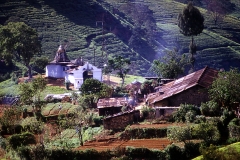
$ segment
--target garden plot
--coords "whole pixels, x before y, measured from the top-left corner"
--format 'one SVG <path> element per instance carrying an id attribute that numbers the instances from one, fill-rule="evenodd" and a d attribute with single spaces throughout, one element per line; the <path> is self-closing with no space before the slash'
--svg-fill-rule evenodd
<path id="1" fill-rule="evenodd" d="M 108 150 L 112 150 L 116 149 L 120 147 L 126 147 L 128 146 L 141 148 L 140 147 L 151 149 L 157 149 L 162 150 L 168 145 L 171 143 L 168 139 L 164 138 L 160 139 L 147 139 L 131 140 L 127 141 L 115 140 L 111 140 L 103 142 L 96 142 L 98 141 L 92 142 L 85 142 L 83 146 L 78 147 L 76 150 L 94 149 L 98 151 Z"/>

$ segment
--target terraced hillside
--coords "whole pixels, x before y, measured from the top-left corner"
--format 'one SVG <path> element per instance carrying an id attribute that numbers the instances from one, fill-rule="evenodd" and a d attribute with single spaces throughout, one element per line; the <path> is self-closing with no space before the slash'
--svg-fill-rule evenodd
<path id="1" fill-rule="evenodd" d="M 24 0 L 20 1 L 14 0 L 0 0 L 0 23 L 3 24 L 9 21 L 23 21 L 37 30 L 41 41 L 43 54 L 48 56 L 51 61 L 59 44 L 68 44 L 67 50 L 69 58 L 72 59 L 82 56 L 85 60 L 95 64 L 101 68 L 108 58 L 119 54 L 132 60 L 131 74 L 140 75 L 146 75 L 152 61 L 156 58 L 161 57 L 166 49 L 172 49 L 177 47 L 182 53 L 188 53 L 188 48 L 191 37 L 186 37 L 179 33 L 177 25 L 177 16 L 186 4 L 184 0 L 136 0 L 132 1 L 124 0 L 70 0 L 66 1 L 60 0 Z M 197 0 L 200 11 L 204 14 L 205 20 L 205 28 L 202 34 L 194 38 L 198 47 L 196 62 L 196 70 L 208 65 L 217 69 L 223 68 L 227 69 L 231 66 L 240 68 L 240 54 L 239 56 L 240 48 L 240 5 L 238 0 L 231 0 L 235 4 L 235 8 L 232 13 L 226 16 L 224 20 L 215 25 L 214 24 L 205 8 L 201 6 L 201 0 Z M 137 27 L 136 23 L 141 23 L 140 27 L 142 31 L 146 31 L 147 35 L 139 33 L 137 36 L 138 40 L 137 45 L 131 45 L 130 41 Z M 141 21 L 141 16 L 148 16 L 145 20 Z M 137 14 L 133 14 L 133 8 Z"/>

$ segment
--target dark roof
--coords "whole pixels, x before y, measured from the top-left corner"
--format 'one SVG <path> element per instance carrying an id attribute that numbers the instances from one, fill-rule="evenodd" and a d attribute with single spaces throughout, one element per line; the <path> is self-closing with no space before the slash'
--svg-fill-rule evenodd
<path id="1" fill-rule="evenodd" d="M 148 98 L 147 98 L 150 103 L 153 103 L 161 101 L 172 96 L 180 93 L 188 89 L 198 85 L 203 87 L 206 88 L 210 86 L 215 78 L 217 77 L 218 71 L 210 68 L 208 67 L 206 67 L 202 69 L 192 73 L 188 75 L 173 81 L 166 84 L 162 86 L 162 87 L 158 92 L 148 95 Z"/>

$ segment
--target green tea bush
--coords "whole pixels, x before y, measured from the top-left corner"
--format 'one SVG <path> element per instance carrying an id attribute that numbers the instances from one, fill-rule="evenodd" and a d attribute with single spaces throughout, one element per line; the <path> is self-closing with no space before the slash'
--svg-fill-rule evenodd
<path id="1" fill-rule="evenodd" d="M 232 119 L 228 125 L 229 135 L 229 139 L 230 137 L 233 141 L 233 139 L 238 140 L 240 140 L 240 120 L 239 118 L 236 118 Z"/>

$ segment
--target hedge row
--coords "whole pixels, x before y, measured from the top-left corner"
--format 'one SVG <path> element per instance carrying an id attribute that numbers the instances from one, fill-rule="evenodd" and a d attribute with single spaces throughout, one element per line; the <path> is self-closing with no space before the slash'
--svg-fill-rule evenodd
<path id="1" fill-rule="evenodd" d="M 167 136 L 167 128 L 129 128 L 127 129 L 120 135 L 121 139 L 142 139 L 159 138 L 163 138 Z"/>
<path id="2" fill-rule="evenodd" d="M 173 144 L 166 147 L 165 150 L 152 150 L 145 148 L 135 148 L 133 147 L 119 148 L 113 151 L 108 150 L 102 151 L 99 152 L 93 149 L 82 151 L 76 151 L 65 149 L 61 149 L 55 150 L 57 149 L 49 150 L 51 149 L 46 149 L 42 146 L 39 145 L 31 148 L 23 146 L 17 149 L 18 155 L 22 158 L 24 158 L 29 160 L 52 159 L 76 160 L 94 159 L 95 160 L 108 160 L 114 158 L 129 160 L 141 159 L 148 160 L 166 160 L 164 159 L 173 160 L 177 159 L 180 160 L 186 160 L 190 159 L 199 155 L 199 144 L 197 144 L 189 143 L 189 144 L 184 147 L 186 148 L 181 148 Z"/>

